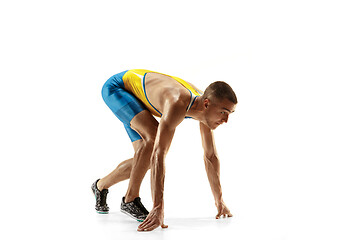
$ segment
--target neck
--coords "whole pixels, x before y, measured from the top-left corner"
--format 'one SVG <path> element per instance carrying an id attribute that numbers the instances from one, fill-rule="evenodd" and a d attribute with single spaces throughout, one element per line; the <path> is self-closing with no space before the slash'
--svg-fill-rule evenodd
<path id="1" fill-rule="evenodd" d="M 187 116 L 192 117 L 192 118 L 197 120 L 202 121 L 204 120 L 204 109 L 203 104 L 200 104 L 204 101 L 203 100 L 202 96 L 195 98 L 195 101 L 192 106 L 187 113 Z"/>

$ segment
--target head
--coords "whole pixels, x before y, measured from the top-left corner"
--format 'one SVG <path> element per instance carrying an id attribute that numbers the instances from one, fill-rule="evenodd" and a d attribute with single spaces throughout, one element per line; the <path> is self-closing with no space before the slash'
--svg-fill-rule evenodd
<path id="1" fill-rule="evenodd" d="M 237 103 L 237 99 L 236 95 L 230 86 L 226 83 L 221 81 L 217 81 L 209 85 L 206 89 L 202 97 L 205 110 L 204 112 L 205 116 L 205 124 L 212 129 L 216 129 L 220 125 L 227 122 L 230 114 L 234 112 Z"/>

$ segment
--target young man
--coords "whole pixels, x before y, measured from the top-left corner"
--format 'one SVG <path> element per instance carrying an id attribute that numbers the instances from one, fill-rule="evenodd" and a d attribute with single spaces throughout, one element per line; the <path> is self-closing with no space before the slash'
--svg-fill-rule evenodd
<path id="1" fill-rule="evenodd" d="M 105 177 L 94 182 L 91 189 L 95 195 L 96 201 L 95 209 L 100 213 L 108 213 L 109 209 L 106 203 L 107 189 L 116 183 L 130 178 L 128 189 L 121 203 L 121 211 L 143 223 L 138 226 L 138 231 L 151 231 L 159 226 L 166 228 L 164 224 L 164 204 L 163 200 L 165 169 L 165 157 L 169 149 L 176 127 L 186 118 L 191 118 L 199 121 L 204 155 L 205 167 L 218 212 L 215 218 L 233 216 L 223 202 L 219 174 L 219 162 L 213 137 L 213 130 L 223 123 L 228 121 L 229 115 L 234 112 L 237 102 L 236 96 L 230 86 L 224 82 L 215 82 L 208 86 L 204 93 L 191 84 L 179 78 L 151 71 L 140 69 L 132 69 L 112 76 L 103 86 L 102 95 L 105 102 L 123 124 L 132 142 L 135 152 L 134 157 L 120 163 L 115 170 Z M 142 180 L 148 169 L 151 169 L 151 187 L 153 203 L 153 207 L 150 214 L 140 201 L 139 192 Z M 153 116 L 161 117 L 159 123 Z"/>

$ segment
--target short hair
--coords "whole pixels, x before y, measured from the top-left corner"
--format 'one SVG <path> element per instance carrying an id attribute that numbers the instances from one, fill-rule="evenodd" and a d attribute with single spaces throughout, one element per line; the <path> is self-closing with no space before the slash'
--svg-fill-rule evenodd
<path id="1" fill-rule="evenodd" d="M 231 87 L 226 83 L 222 81 L 218 81 L 211 83 L 205 90 L 203 97 L 204 99 L 214 97 L 218 99 L 219 100 L 227 99 L 228 100 L 235 104 L 237 104 L 237 98 L 235 93 Z"/>

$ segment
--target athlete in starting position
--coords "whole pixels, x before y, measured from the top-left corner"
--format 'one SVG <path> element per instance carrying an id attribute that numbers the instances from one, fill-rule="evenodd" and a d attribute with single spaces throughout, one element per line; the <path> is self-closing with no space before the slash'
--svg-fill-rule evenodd
<path id="1" fill-rule="evenodd" d="M 134 157 L 120 163 L 115 170 L 103 178 L 95 181 L 92 185 L 92 190 L 95 195 L 96 201 L 95 209 L 100 213 L 108 213 L 109 209 L 106 203 L 108 188 L 119 182 L 130 178 L 127 192 L 121 202 L 121 211 L 141 222 L 137 231 L 151 231 L 159 226 L 166 228 L 164 224 L 164 203 L 163 196 L 164 188 L 165 166 L 164 160 L 170 146 L 176 127 L 186 118 L 192 118 L 199 121 L 203 148 L 205 166 L 211 189 L 215 199 L 215 204 L 218 210 L 216 218 L 233 216 L 223 201 L 219 175 L 219 161 L 213 137 L 213 130 L 223 123 L 228 121 L 229 115 L 234 112 L 237 102 L 237 98 L 231 87 L 224 82 L 215 82 L 208 86 L 204 93 L 191 84 L 179 78 L 151 71 L 139 69 L 133 69 L 116 74 L 106 81 L 102 89 L 102 97 L 107 105 L 124 125 L 133 145 L 135 152 Z M 153 206 L 150 214 L 141 203 L 139 195 L 140 185 L 148 169 L 151 169 L 151 187 Z M 159 123 L 153 116 L 161 117 Z"/>

